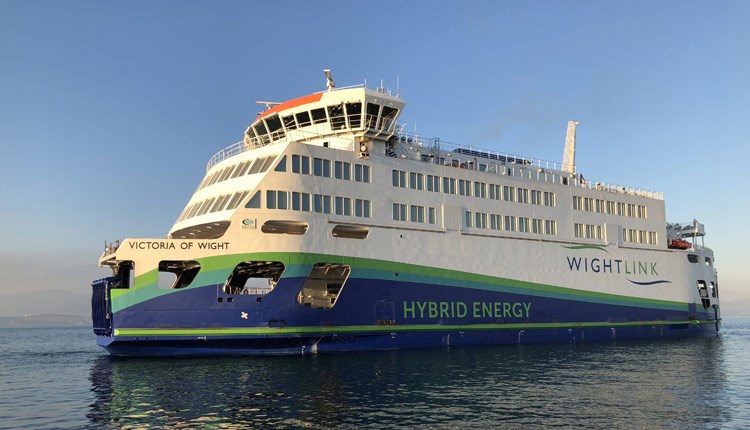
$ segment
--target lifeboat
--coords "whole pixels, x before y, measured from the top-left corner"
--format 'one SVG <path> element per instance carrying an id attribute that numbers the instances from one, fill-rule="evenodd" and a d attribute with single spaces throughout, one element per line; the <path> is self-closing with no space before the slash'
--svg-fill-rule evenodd
<path id="1" fill-rule="evenodd" d="M 670 242 L 669 248 L 674 249 L 678 249 L 685 250 L 690 248 L 691 244 L 687 241 L 683 239 L 674 239 Z"/>

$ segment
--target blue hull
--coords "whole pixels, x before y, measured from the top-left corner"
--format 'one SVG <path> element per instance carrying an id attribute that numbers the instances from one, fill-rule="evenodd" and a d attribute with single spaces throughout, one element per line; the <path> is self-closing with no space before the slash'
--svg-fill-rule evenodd
<path id="1" fill-rule="evenodd" d="M 596 341 L 644 338 L 713 336 L 719 332 L 719 323 L 712 314 L 714 310 L 686 304 L 683 309 L 657 308 L 636 304 L 629 306 L 607 303 L 406 282 L 390 282 L 368 279 L 350 279 L 333 309 L 316 309 L 299 304 L 295 298 L 305 278 L 284 278 L 271 293 L 265 296 L 224 294 L 220 284 L 186 289 L 157 297 L 115 312 L 109 317 L 102 315 L 102 308 L 108 306 L 110 277 L 94 283 L 93 311 L 98 343 L 113 355 L 147 356 L 252 354 L 295 354 L 384 349 Z"/>
<path id="2" fill-rule="evenodd" d="M 456 347 L 480 345 L 498 345 L 604 341 L 652 338 L 673 338 L 714 336 L 718 333 L 714 323 L 676 324 L 664 326 L 612 327 L 577 329 L 504 329 L 469 332 L 449 329 L 427 333 L 415 332 L 329 334 L 316 336 L 247 336 L 199 340 L 187 340 L 176 337 L 162 337 L 158 339 L 124 338 L 99 337 L 97 342 L 113 355 L 124 356 L 183 356 L 206 355 L 263 355 L 304 354 L 369 350 L 445 347 Z"/>

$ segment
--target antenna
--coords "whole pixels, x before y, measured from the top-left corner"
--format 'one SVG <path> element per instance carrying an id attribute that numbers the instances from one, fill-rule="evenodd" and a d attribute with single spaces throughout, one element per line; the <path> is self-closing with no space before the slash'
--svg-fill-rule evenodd
<path id="1" fill-rule="evenodd" d="M 265 105 L 267 110 L 272 108 L 272 106 L 278 105 L 282 103 L 280 102 L 261 101 L 256 101 L 256 104 Z"/>
<path id="2" fill-rule="evenodd" d="M 327 80 L 326 85 L 327 90 L 330 91 L 334 88 L 335 88 L 335 83 L 332 78 L 331 71 L 330 69 L 324 69 L 324 71 Z"/>
<path id="3" fill-rule="evenodd" d="M 396 88 L 396 97 L 400 97 L 400 82 L 398 74 L 396 78 L 397 83 Z"/>

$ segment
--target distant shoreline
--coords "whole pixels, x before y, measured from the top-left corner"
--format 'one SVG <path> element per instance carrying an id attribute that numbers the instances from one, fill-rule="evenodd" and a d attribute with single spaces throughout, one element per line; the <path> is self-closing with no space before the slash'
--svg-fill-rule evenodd
<path id="1" fill-rule="evenodd" d="M 0 328 L 43 328 L 66 327 L 91 327 L 91 321 L 89 317 L 74 315 L 40 314 L 35 315 L 16 316 L 4 317 L 0 317 Z"/>

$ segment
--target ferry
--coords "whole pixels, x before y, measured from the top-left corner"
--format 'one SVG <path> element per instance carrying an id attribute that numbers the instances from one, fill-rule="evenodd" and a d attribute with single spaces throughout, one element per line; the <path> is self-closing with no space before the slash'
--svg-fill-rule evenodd
<path id="1" fill-rule="evenodd" d="M 325 90 L 280 103 L 262 102 L 266 107 L 245 130 L 243 140 L 223 149 L 210 158 L 203 178 L 165 238 L 131 238 L 106 244 L 98 265 L 111 269 L 112 275 L 92 283 L 92 321 L 98 344 L 114 355 L 301 354 L 336 351 L 554 342 L 610 341 L 614 339 L 713 336 L 720 331 L 719 289 L 713 251 L 704 245 L 705 227 L 701 222 L 667 223 L 663 193 L 586 179 L 575 168 L 576 122 L 569 121 L 561 164 L 451 143 L 407 132 L 398 120 L 406 104 L 397 92 L 361 85 L 337 89 L 327 69 Z"/>

